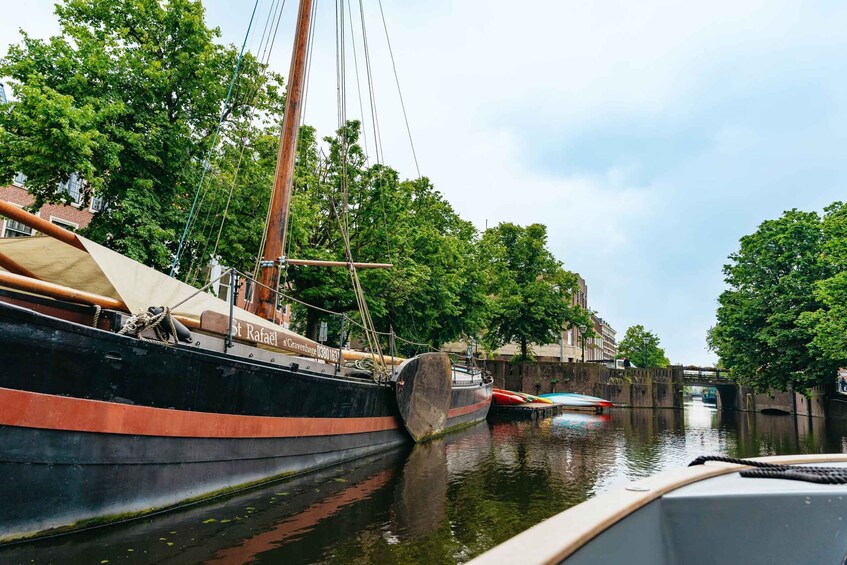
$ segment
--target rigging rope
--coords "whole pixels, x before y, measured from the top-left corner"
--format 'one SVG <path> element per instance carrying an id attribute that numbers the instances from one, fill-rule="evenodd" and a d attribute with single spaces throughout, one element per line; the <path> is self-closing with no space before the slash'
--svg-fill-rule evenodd
<path id="1" fill-rule="evenodd" d="M 379 8 L 389 52 L 400 102 L 408 135 L 412 153 L 418 177 L 421 176 L 408 119 L 402 94 L 392 49 L 384 14 L 381 0 L 378 0 Z"/>
<path id="2" fill-rule="evenodd" d="M 312 309 L 327 314 L 340 317 L 350 324 L 359 328 L 367 332 L 367 328 L 343 312 L 333 311 L 304 301 L 277 289 L 275 292 L 279 298 L 299 304 L 307 308 Z M 430 344 L 416 342 L 403 338 L 392 332 L 385 332 L 373 331 L 374 334 L 382 336 L 389 336 L 393 335 L 395 339 L 408 344 L 427 348 L 432 351 L 441 351 Z M 235 269 L 231 269 L 240 276 L 250 281 L 255 285 L 270 289 L 258 280 L 253 278 L 248 274 Z M 179 303 L 171 307 L 171 311 L 213 284 L 209 282 L 207 285 Z"/>
<path id="3" fill-rule="evenodd" d="M 265 19 L 265 23 L 259 44 L 255 51 L 257 55 L 256 59 L 262 71 L 258 80 L 248 86 L 243 99 L 247 109 L 244 122 L 248 124 L 252 121 L 255 109 L 255 103 L 263 84 L 263 80 L 267 75 L 269 64 L 269 59 L 272 52 L 280 21 L 285 4 L 285 0 L 272 0 L 271 4 Z M 220 225 L 212 256 L 216 255 L 221 234 L 227 218 L 231 197 L 237 184 L 247 140 L 243 140 L 239 158 L 229 190 L 223 215 L 220 214 L 222 201 L 217 201 L 213 213 L 211 208 L 207 209 L 205 218 L 201 223 L 201 232 L 205 234 L 201 239 L 199 251 L 193 254 L 186 276 L 186 282 L 193 285 L 203 270 L 203 262 L 215 225 L 214 218 L 220 218 Z M 198 214 L 207 195 L 213 190 L 210 186 L 200 199 Z M 253 51 L 254 43 L 251 42 L 250 51 Z M 276 19 L 275 25 L 270 25 Z"/>
<path id="4" fill-rule="evenodd" d="M 348 263 L 348 268 L 359 312 L 364 327 L 364 334 L 370 351 L 378 357 L 378 363 L 374 369 L 374 375 L 380 381 L 387 373 L 385 360 L 368 307 L 357 271 L 353 263 L 352 249 L 349 234 L 349 212 L 348 203 L 349 181 L 349 148 L 346 127 L 346 62 L 345 19 L 344 0 L 336 0 L 336 46 L 338 118 L 339 122 L 339 141 L 341 145 L 341 176 L 342 210 L 340 215 L 330 197 L 333 212 L 338 222 Z"/>
<path id="5" fill-rule="evenodd" d="M 347 1 L 348 18 L 351 23 L 350 29 L 351 45 L 353 54 L 354 68 L 356 80 L 357 96 L 361 120 L 361 128 L 363 140 L 365 157 L 367 162 L 368 156 L 367 129 L 365 126 L 365 116 L 363 107 L 357 54 L 353 22 L 352 11 L 351 6 L 352 2 Z"/>
<path id="6" fill-rule="evenodd" d="M 369 95 L 369 103 L 371 115 L 371 120 L 374 133 L 375 155 L 376 164 L 382 164 L 384 155 L 383 155 L 381 139 L 379 128 L 378 114 L 376 110 L 376 104 L 368 41 L 367 36 L 367 31 L 362 0 L 359 0 L 359 12 L 362 29 L 363 45 L 365 64 Z"/>
<path id="7" fill-rule="evenodd" d="M 195 210 L 207 171 L 209 159 L 217 143 L 218 136 L 226 113 L 226 107 L 232 94 L 237 77 L 239 73 L 244 54 L 245 48 L 252 26 L 259 0 L 255 0 L 254 5 L 242 45 L 224 102 L 223 109 L 214 134 L 211 145 L 204 160 L 200 179 L 184 230 L 179 243 L 177 251 L 174 257 L 169 276 L 173 277 L 177 267 L 189 229 L 192 222 Z"/>

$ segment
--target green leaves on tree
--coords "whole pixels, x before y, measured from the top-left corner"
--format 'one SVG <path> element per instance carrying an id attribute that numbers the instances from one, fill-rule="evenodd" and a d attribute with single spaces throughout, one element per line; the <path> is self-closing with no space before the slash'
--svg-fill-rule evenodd
<path id="1" fill-rule="evenodd" d="M 271 122 L 277 130 L 282 106 L 281 77 L 265 71 L 253 57 L 246 55 L 231 100 L 223 107 L 238 50 L 215 43 L 220 31 L 206 27 L 200 0 L 67 0 L 55 6 L 62 34 L 44 41 L 24 35 L 20 44 L 12 46 L 0 63 L 0 76 L 7 76 L 16 100 L 0 109 L 0 177 L 10 179 L 18 170 L 27 175 L 27 186 L 36 197 L 35 208 L 46 202 L 67 201 L 68 196 L 58 191 L 58 184 L 77 172 L 85 182 L 83 189 L 87 199 L 94 193 L 106 201 L 106 210 L 96 216 L 84 234 L 141 262 L 163 269 L 169 264 L 197 187 L 205 158 L 213 144 L 219 119 L 223 115 L 222 144 L 213 148 L 226 155 L 228 146 L 253 142 L 261 130 Z M 191 241 L 190 250 L 200 249 L 199 243 Z"/>
<path id="2" fill-rule="evenodd" d="M 654 333 L 645 329 L 643 325 L 638 324 L 627 329 L 623 337 L 618 344 L 618 358 L 628 358 L 636 367 L 668 367 L 670 363 L 663 348 L 660 347 L 659 337 Z"/>
<path id="3" fill-rule="evenodd" d="M 720 295 L 716 324 L 708 336 L 709 344 L 737 381 L 763 391 L 771 389 L 785 390 L 789 387 L 801 390 L 832 380 L 839 365 L 847 359 L 847 343 L 839 332 L 847 327 L 847 313 L 842 306 L 847 298 L 847 286 L 844 282 L 847 236 L 843 205 L 836 204 L 828 208 L 823 219 L 816 212 L 787 211 L 780 218 L 763 222 L 755 233 L 741 238 L 739 251 L 730 256 L 730 263 L 724 267 L 725 280 L 730 288 Z"/>
<path id="4" fill-rule="evenodd" d="M 509 223 L 503 223 L 485 231 L 480 244 L 480 259 L 485 262 L 486 287 L 491 298 L 491 308 L 484 340 L 489 349 L 495 349 L 505 344 L 514 342 L 520 345 L 519 360 L 531 359 L 531 344 L 545 344 L 557 341 L 563 329 L 579 322 L 582 308 L 571 304 L 571 299 L 577 287 L 577 276 L 566 270 L 547 248 L 547 229 L 543 224 L 534 224 L 524 227 Z"/>

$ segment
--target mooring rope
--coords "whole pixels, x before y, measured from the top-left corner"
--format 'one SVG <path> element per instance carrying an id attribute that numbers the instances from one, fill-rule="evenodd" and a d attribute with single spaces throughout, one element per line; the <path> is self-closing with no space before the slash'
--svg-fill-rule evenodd
<path id="1" fill-rule="evenodd" d="M 831 467 L 777 464 L 763 462 L 746 459 L 721 456 L 700 456 L 691 462 L 688 467 L 702 465 L 710 461 L 721 462 L 749 466 L 754 468 L 740 471 L 740 476 L 747 478 L 769 478 L 795 480 L 819 484 L 827 484 L 834 485 L 847 484 L 847 467 Z"/>

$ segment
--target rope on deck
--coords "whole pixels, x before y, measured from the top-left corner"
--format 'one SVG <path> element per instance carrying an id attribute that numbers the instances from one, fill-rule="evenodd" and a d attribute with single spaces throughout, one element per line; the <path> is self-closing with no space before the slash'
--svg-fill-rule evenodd
<path id="1" fill-rule="evenodd" d="M 847 468 L 841 467 L 830 467 L 774 464 L 746 459 L 721 456 L 700 456 L 690 463 L 688 467 L 702 465 L 710 461 L 729 463 L 747 466 L 755 468 L 740 471 L 740 476 L 747 478 L 768 478 L 794 480 L 820 484 L 827 484 L 834 485 L 847 484 Z"/>

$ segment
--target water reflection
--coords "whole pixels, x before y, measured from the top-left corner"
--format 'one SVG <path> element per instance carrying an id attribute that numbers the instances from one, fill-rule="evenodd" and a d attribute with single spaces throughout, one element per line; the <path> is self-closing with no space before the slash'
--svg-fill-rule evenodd
<path id="1" fill-rule="evenodd" d="M 614 410 L 604 416 L 572 412 L 538 422 L 522 421 L 480 425 L 466 431 L 411 448 L 395 451 L 177 512 L 89 532 L 0 549 L 0 563 L 78 562 L 239 563 L 452 563 L 465 561 L 536 523 L 613 486 L 683 464 L 702 454 L 722 454 L 741 457 L 787 453 L 838 452 L 845 450 L 847 431 L 844 424 L 811 419 L 718 411 L 695 400 L 686 404 L 684 412 L 668 410 Z"/>

